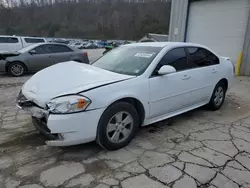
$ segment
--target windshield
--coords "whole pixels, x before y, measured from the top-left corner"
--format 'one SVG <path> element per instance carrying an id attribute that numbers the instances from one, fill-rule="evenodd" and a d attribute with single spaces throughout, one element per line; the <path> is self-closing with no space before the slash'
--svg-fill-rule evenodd
<path id="1" fill-rule="evenodd" d="M 137 76 L 142 74 L 145 71 L 152 61 L 161 50 L 162 49 L 161 47 L 139 46 L 123 46 L 112 50 L 103 56 L 99 59 L 95 61 L 92 65 L 97 67 L 117 73 L 129 75 L 133 75 Z"/>

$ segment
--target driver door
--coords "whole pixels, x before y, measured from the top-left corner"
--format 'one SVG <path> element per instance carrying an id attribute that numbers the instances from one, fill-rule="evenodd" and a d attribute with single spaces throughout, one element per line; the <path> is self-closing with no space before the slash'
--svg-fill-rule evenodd
<path id="1" fill-rule="evenodd" d="M 161 59 L 149 81 L 150 89 L 150 118 L 152 122 L 156 119 L 166 116 L 179 111 L 189 106 L 193 102 L 191 96 L 190 92 L 192 89 L 191 76 L 189 73 L 186 52 L 184 48 L 176 48 L 167 52 L 162 59 Z M 176 70 L 176 72 L 165 75 L 158 75 L 157 72 L 164 65 L 168 65 L 173 66 Z"/>

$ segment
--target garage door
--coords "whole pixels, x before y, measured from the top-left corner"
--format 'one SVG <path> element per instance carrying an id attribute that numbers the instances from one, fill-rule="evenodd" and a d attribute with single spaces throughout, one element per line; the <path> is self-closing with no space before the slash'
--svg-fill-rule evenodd
<path id="1" fill-rule="evenodd" d="M 218 53 L 223 56 L 230 57 L 235 63 L 237 60 L 238 54 L 242 51 L 243 47 L 245 34 L 246 30 L 250 7 L 250 0 L 204 0 L 202 1 L 195 1 L 190 3 L 186 37 L 186 42 L 192 42 L 206 45 Z"/>

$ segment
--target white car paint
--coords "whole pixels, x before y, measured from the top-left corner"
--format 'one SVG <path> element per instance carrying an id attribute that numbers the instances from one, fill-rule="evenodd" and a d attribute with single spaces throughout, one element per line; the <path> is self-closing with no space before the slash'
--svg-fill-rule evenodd
<path id="1" fill-rule="evenodd" d="M 0 35 L 0 52 L 12 52 L 17 51 L 21 49 L 26 47 L 35 43 L 39 43 L 44 42 L 46 42 L 45 38 L 36 37 L 32 37 L 14 36 L 4 35 Z M 36 40 L 39 40 L 39 42 L 38 41 L 36 42 Z"/>
<path id="2" fill-rule="evenodd" d="M 177 47 L 186 47 L 190 46 L 201 47 L 209 50 L 219 57 L 218 55 L 211 50 L 203 46 L 195 44 L 187 43 L 154 42 L 156 43 L 140 43 L 125 45 L 128 46 L 149 46 L 162 47 L 162 49 L 157 55 L 143 74 L 136 77 L 110 72 L 93 66 L 71 62 L 59 64 L 52 66 L 41 71 L 36 74 L 27 81 L 22 88 L 22 92 L 27 99 L 33 101 L 43 109 L 52 98 L 64 95 L 78 93 L 91 99 L 92 103 L 87 107 L 86 111 L 72 114 L 49 114 L 47 118 L 47 125 L 52 134 L 60 134 L 62 139 L 46 141 L 47 144 L 53 146 L 65 146 L 79 144 L 95 140 L 99 120 L 104 111 L 113 103 L 121 99 L 129 97 L 139 100 L 143 106 L 145 113 L 145 118 L 142 124 L 144 126 L 185 112 L 199 107 L 208 103 L 216 84 L 223 78 L 227 79 L 228 83 L 228 88 L 230 88 L 234 79 L 233 64 L 226 58 L 220 57 L 220 64 L 212 66 L 196 68 L 155 77 L 150 77 L 153 71 L 160 60 L 168 51 Z"/>
<path id="3" fill-rule="evenodd" d="M 88 64 L 83 64 L 72 61 L 68 62 L 60 63 L 42 70 L 37 73 L 28 80 L 23 86 L 22 90 L 24 95 L 36 103 L 40 106 L 44 108 L 46 107 L 46 103 L 51 99 L 58 96 L 74 93 L 78 93 L 85 90 L 101 85 L 115 82 L 126 79 L 133 78 L 133 76 L 118 74 L 95 67 Z"/>

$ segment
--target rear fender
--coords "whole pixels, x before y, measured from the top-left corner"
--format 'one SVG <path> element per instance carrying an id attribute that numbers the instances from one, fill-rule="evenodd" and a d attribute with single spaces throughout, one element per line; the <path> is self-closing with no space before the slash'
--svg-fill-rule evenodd
<path id="1" fill-rule="evenodd" d="M 235 69 L 236 69 L 235 65 L 231 60 L 229 57 L 221 57 L 222 61 L 222 63 L 227 64 L 231 64 L 228 66 L 232 66 L 234 75 L 235 73 Z"/>

